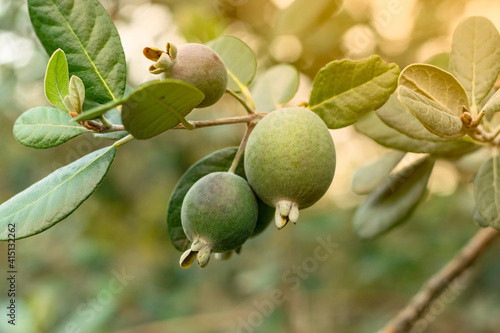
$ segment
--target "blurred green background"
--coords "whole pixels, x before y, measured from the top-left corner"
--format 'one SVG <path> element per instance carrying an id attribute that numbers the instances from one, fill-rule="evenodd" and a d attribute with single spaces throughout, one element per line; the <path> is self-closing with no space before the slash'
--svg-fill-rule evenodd
<path id="1" fill-rule="evenodd" d="M 241 253 L 226 262 L 212 261 L 205 270 L 195 267 L 183 271 L 178 264 L 180 253 L 173 248 L 166 232 L 165 218 L 169 197 L 179 177 L 194 162 L 217 149 L 237 145 L 243 133 L 242 124 L 195 130 L 168 132 L 148 141 L 137 141 L 121 148 L 108 176 L 92 197 L 67 219 L 48 231 L 16 243 L 18 272 L 17 323 L 15 329 L 6 323 L 7 282 L 7 245 L 0 243 L 1 302 L 0 332 L 88 332 L 145 333 L 168 332 L 294 332 L 374 332 L 401 309 L 427 278 L 443 266 L 477 229 L 471 218 L 473 203 L 470 182 L 475 170 L 457 169 L 447 162 L 438 163 L 430 185 L 430 194 L 407 224 L 373 241 L 361 241 L 352 233 L 351 218 L 356 205 L 364 199 L 352 193 L 349 187 L 353 170 L 386 151 L 347 128 L 332 132 L 338 153 L 338 169 L 330 191 L 313 207 L 301 212 L 301 221 L 278 232 L 270 226 L 260 237 L 248 241 Z M 163 47 L 166 42 L 206 42 L 222 34 L 236 35 L 250 45 L 258 57 L 259 72 L 276 63 L 289 61 L 301 71 L 301 88 L 293 104 L 307 100 L 311 80 L 319 69 L 331 60 L 345 58 L 359 59 L 375 53 L 403 68 L 410 63 L 422 61 L 435 54 L 450 51 L 453 28 L 464 16 L 485 15 L 500 28 L 500 2 L 494 1 L 345 0 L 338 12 L 311 13 L 311 2 L 304 1 L 303 15 L 294 25 L 280 23 L 280 17 L 292 0 L 106 0 L 102 2 L 115 22 L 121 35 L 129 66 L 129 85 L 134 86 L 152 78 L 147 69 L 151 63 L 141 55 L 144 46 Z M 25 0 L 0 0 L 0 203 L 61 166 L 109 143 L 103 139 L 81 137 L 54 149 L 39 151 L 20 146 L 12 136 L 12 125 L 22 112 L 34 106 L 47 105 L 43 92 L 43 78 L 48 58 L 31 28 Z M 491 333 L 500 331 L 500 268 L 497 243 L 479 263 L 478 269 L 469 273 L 456 299 L 440 302 L 413 332 L 470 332 Z M 193 112 L 191 119 L 211 119 L 245 113 L 232 99 L 225 97 L 215 106 Z M 326 242 L 334 243 L 328 252 L 320 246 Z M 330 0 L 331 10 L 339 5 Z"/>

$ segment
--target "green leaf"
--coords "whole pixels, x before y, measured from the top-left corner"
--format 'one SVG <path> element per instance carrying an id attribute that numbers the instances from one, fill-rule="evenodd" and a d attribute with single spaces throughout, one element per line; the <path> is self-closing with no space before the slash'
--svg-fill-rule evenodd
<path id="1" fill-rule="evenodd" d="M 459 139 L 453 140 L 449 140 L 442 142 L 437 142 L 413 139 L 384 124 L 375 113 L 369 113 L 360 119 L 354 126 L 358 132 L 370 138 L 381 145 L 390 148 L 408 152 L 421 153 L 426 153 L 438 156 L 446 157 L 451 156 L 462 155 L 477 149 L 478 146 L 471 142 Z"/>
<path id="2" fill-rule="evenodd" d="M 18 118 L 14 125 L 14 135 L 17 141 L 26 146 L 39 149 L 43 149 L 55 147 L 73 138 L 90 131 L 80 125 L 73 122 L 71 117 L 66 113 L 58 108 L 46 107 L 36 107 L 25 112 Z"/>
<path id="3" fill-rule="evenodd" d="M 249 86 L 255 75 L 257 66 L 257 62 L 254 54 L 250 47 L 238 38 L 231 36 L 222 36 L 206 44 L 216 51 L 223 60 L 226 66 L 228 73 L 228 88 L 236 92 L 241 92 Z"/>
<path id="4" fill-rule="evenodd" d="M 329 19 L 335 12 L 339 10 L 342 5 L 342 0 L 317 0 L 313 1 L 307 0 L 296 0 L 286 8 L 280 11 L 276 20 L 275 30 L 277 34 L 299 34 L 305 32 L 310 33 L 311 28 L 319 25 Z"/>
<path id="5" fill-rule="evenodd" d="M 181 221 L 181 209 L 183 200 L 186 194 L 193 184 L 204 176 L 210 173 L 228 171 L 236 154 L 238 147 L 229 147 L 217 151 L 205 157 L 194 164 L 185 172 L 177 184 L 171 196 L 168 207 L 167 218 L 167 226 L 169 235 L 175 248 L 181 252 L 186 251 L 190 242 L 184 232 Z M 258 219 L 253 235 L 254 236 L 262 232 L 273 218 L 275 209 L 264 204 L 261 200 L 257 198 L 259 210 Z M 241 160 L 235 172 L 236 174 L 245 178 L 245 174 L 243 168 L 243 161 Z"/>
<path id="6" fill-rule="evenodd" d="M 493 86 L 500 72 L 500 35 L 491 21 L 483 17 L 470 17 L 461 22 L 456 29 L 453 36 L 452 51 L 450 57 L 450 71 L 464 87 L 470 102 L 473 107 L 478 106 L 488 94 Z"/>
<path id="7" fill-rule="evenodd" d="M 422 140 L 440 142 L 449 140 L 433 134 L 423 126 L 421 122 L 409 111 L 407 107 L 400 102 L 395 92 L 382 107 L 375 111 L 377 115 L 385 124 L 407 136 L 418 140 Z"/>
<path id="8" fill-rule="evenodd" d="M 357 194 L 363 195 L 372 192 L 388 175 L 403 158 L 406 154 L 405 152 L 397 151 L 390 151 L 373 162 L 359 168 L 354 172 L 352 183 L 352 190 Z"/>
<path id="9" fill-rule="evenodd" d="M 359 237 L 366 239 L 374 238 L 405 221 L 411 214 L 419 203 L 422 201 L 426 194 L 427 184 L 435 162 L 429 158 L 423 158 L 417 162 L 406 167 L 396 173 L 391 175 L 374 191 L 367 197 L 366 201 L 361 204 L 356 211 L 354 217 L 354 228 Z"/>
<path id="10" fill-rule="evenodd" d="M 496 229 L 500 229 L 500 156 L 492 156 L 481 166 L 474 180 L 474 194 L 477 210 L 484 223 Z"/>
<path id="11" fill-rule="evenodd" d="M 0 240 L 8 240 L 8 224 L 16 223 L 16 239 L 32 236 L 41 232 L 53 226 L 68 216 L 82 204 L 96 189 L 106 174 L 114 158 L 116 151 L 115 146 L 110 146 L 91 153 L 57 170 L 0 205 Z"/>
<path id="12" fill-rule="evenodd" d="M 439 53 L 426 60 L 425 63 L 435 66 L 446 71 L 449 71 L 450 54 L 448 53 Z"/>
<path id="13" fill-rule="evenodd" d="M 257 80 L 255 85 L 251 89 L 256 108 L 260 112 L 270 112 L 279 108 L 285 103 L 291 100 L 298 90 L 299 84 L 299 74 L 296 68 L 287 64 L 282 64 L 273 67 L 266 71 L 264 75 Z"/>
<path id="14" fill-rule="evenodd" d="M 374 55 L 366 59 L 358 61 L 344 60 L 332 62 L 319 71 L 314 80 L 309 103 L 310 108 L 324 120 L 328 127 L 332 129 L 344 127 L 355 123 L 362 114 L 379 108 L 384 104 L 396 88 L 400 68 L 395 63 L 387 64 L 378 56 Z"/>
<path id="15" fill-rule="evenodd" d="M 45 88 L 45 94 L 49 102 L 58 108 L 68 113 L 68 111 L 64 103 L 64 97 L 69 94 L 69 75 L 68 66 L 65 54 L 61 49 L 57 49 L 52 55 L 47 66 L 44 84 Z"/>
<path id="16" fill-rule="evenodd" d="M 110 140 L 119 140 L 123 138 L 129 134 L 127 131 L 115 131 L 117 132 L 101 133 L 93 133 L 94 137 L 104 138 Z M 112 109 L 108 111 L 104 114 L 104 115 L 108 121 L 109 121 L 116 125 L 124 125 L 122 124 L 121 113 L 116 109 Z"/>
<path id="17" fill-rule="evenodd" d="M 185 121 L 184 117 L 194 109 L 204 98 L 204 94 L 199 90 L 193 86 L 182 81 L 175 80 L 150 81 L 140 86 L 133 92 L 128 97 L 122 106 L 122 120 L 126 130 L 137 139 L 147 139 L 155 136 L 174 127 L 181 122 Z"/>
<path id="18" fill-rule="evenodd" d="M 494 94 L 487 102 L 482 109 L 481 112 L 488 114 L 495 113 L 500 111 L 500 90 L 499 90 L 494 93 Z"/>
<path id="19" fill-rule="evenodd" d="M 69 84 L 69 95 L 65 96 L 64 101 L 66 108 L 70 110 L 70 115 L 74 115 L 71 112 L 78 114 L 82 113 L 82 109 L 85 99 L 85 87 L 81 79 L 76 76 L 71 76 Z"/>
<path id="20" fill-rule="evenodd" d="M 78 122 L 80 121 L 91 120 L 98 118 L 110 110 L 114 109 L 115 107 L 124 103 L 126 99 L 126 98 L 115 101 L 111 101 L 107 103 L 100 105 L 99 105 L 84 112 L 73 118 L 73 121 Z"/>
<path id="21" fill-rule="evenodd" d="M 463 107 L 469 108 L 466 92 L 459 82 L 449 73 L 435 66 L 424 64 L 415 64 L 407 67 L 402 71 L 399 80 L 398 94 L 401 101 L 422 124 L 431 132 L 436 135 L 447 138 L 456 138 L 464 135 L 463 125 L 460 118 L 463 112 Z"/>
<path id="22" fill-rule="evenodd" d="M 97 0 L 62 0 L 58 1 L 36 0 L 28 0 L 28 7 L 32 23 L 36 33 L 49 55 L 59 48 L 65 52 L 69 68 L 69 74 L 79 76 L 86 86 L 86 95 L 91 99 L 97 102 L 102 103 L 121 98 L 125 90 L 126 78 L 126 67 L 125 56 L 117 30 L 108 14 Z"/>

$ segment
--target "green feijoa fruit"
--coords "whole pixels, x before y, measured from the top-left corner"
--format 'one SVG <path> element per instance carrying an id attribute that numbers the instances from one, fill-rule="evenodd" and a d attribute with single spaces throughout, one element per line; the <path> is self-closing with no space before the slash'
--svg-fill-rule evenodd
<path id="1" fill-rule="evenodd" d="M 168 43 L 166 53 L 155 48 L 148 47 L 144 49 L 144 54 L 148 59 L 156 61 L 149 69 L 152 74 L 162 74 L 162 78 L 180 80 L 191 84 L 200 90 L 206 96 L 197 107 L 201 108 L 210 106 L 216 103 L 223 95 L 226 90 L 228 81 L 228 76 L 226 67 L 221 57 L 213 50 L 207 46 L 195 43 L 190 43 L 182 45 L 178 47 L 172 44 Z"/>
<path id="2" fill-rule="evenodd" d="M 285 226 L 288 221 L 297 222 L 299 214 L 299 210 L 311 206 L 323 196 L 329 187 L 333 179 L 336 163 L 336 157 L 334 145 L 331 135 L 327 127 L 320 117 L 308 109 L 300 107 L 291 107 L 277 110 L 264 117 L 255 127 L 249 137 L 244 156 L 244 163 L 247 180 L 259 198 L 269 205 L 275 207 L 275 225 L 280 229 Z"/>
<path id="3" fill-rule="evenodd" d="M 181 267 L 189 267 L 193 253 L 197 252 L 198 263 L 202 268 L 207 264 L 211 253 L 231 251 L 241 246 L 252 234 L 255 228 L 258 214 L 258 207 L 256 197 L 247 182 L 241 177 L 229 172 L 216 172 L 207 175 L 198 180 L 188 191 L 182 203 L 181 214 L 182 227 L 187 237 L 192 243 L 191 248 L 185 252 L 181 258 Z M 183 262 L 187 257 L 189 264 Z"/>

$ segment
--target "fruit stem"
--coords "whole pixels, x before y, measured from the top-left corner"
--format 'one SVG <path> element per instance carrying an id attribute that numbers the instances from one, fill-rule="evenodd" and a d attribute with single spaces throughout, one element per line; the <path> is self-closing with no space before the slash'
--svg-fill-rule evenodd
<path id="1" fill-rule="evenodd" d="M 256 122 L 267 114 L 261 114 L 257 113 L 255 114 L 242 116 L 223 118 L 208 120 L 192 121 L 190 122 L 196 129 L 199 128 L 216 126 L 230 124 Z M 186 127 L 182 124 L 180 124 L 172 129 L 186 129 Z"/>
<path id="2" fill-rule="evenodd" d="M 229 89 L 226 89 L 226 93 L 227 93 L 236 99 L 246 110 L 249 114 L 256 114 L 257 112 L 242 98 L 236 93 L 233 91 Z M 248 98 L 247 95 L 246 97 Z M 253 101 L 252 102 L 253 104 Z"/>
<path id="3" fill-rule="evenodd" d="M 247 127 L 244 135 L 242 139 L 237 152 L 234 158 L 230 168 L 227 172 L 234 173 L 237 167 L 243 153 L 250 134 L 254 127 L 255 127 L 255 123 L 249 123 L 248 122 Z"/>

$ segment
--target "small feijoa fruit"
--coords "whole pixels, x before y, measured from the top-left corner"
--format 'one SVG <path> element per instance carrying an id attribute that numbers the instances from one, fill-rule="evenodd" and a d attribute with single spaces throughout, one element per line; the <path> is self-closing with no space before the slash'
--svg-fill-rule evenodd
<path id="1" fill-rule="evenodd" d="M 193 85 L 201 91 L 205 96 L 204 100 L 196 107 L 200 108 L 207 107 L 216 103 L 222 96 L 226 90 L 228 81 L 228 76 L 226 67 L 220 56 L 213 50 L 205 45 L 194 43 L 185 44 L 177 47 L 169 43 L 165 52 L 159 50 L 155 48 L 148 47 L 144 49 L 144 54 L 147 58 L 156 62 L 149 69 L 152 74 L 162 74 L 162 78 L 181 80 Z"/>
<path id="2" fill-rule="evenodd" d="M 211 253 L 218 253 L 230 251 L 238 248 L 251 236 L 256 224 L 258 213 L 257 199 L 248 183 L 241 177 L 229 172 L 215 172 L 207 175 L 198 180 L 187 192 L 181 207 L 181 220 L 183 229 L 187 237 L 192 243 L 191 248 L 185 252 L 181 258 L 181 267 L 185 268 L 190 266 L 196 256 L 199 265 L 203 267 L 207 265 Z"/>
<path id="3" fill-rule="evenodd" d="M 244 165 L 248 182 L 259 198 L 267 204 L 276 208 L 275 215 L 275 223 L 279 229 L 285 226 L 288 221 L 297 222 L 299 215 L 299 210 L 311 206 L 323 196 L 329 187 L 333 179 L 336 163 L 336 156 L 333 140 L 327 127 L 321 118 L 313 112 L 305 108 L 299 107 L 291 107 L 274 111 L 259 121 L 250 135 L 247 144 L 244 157 Z"/>

